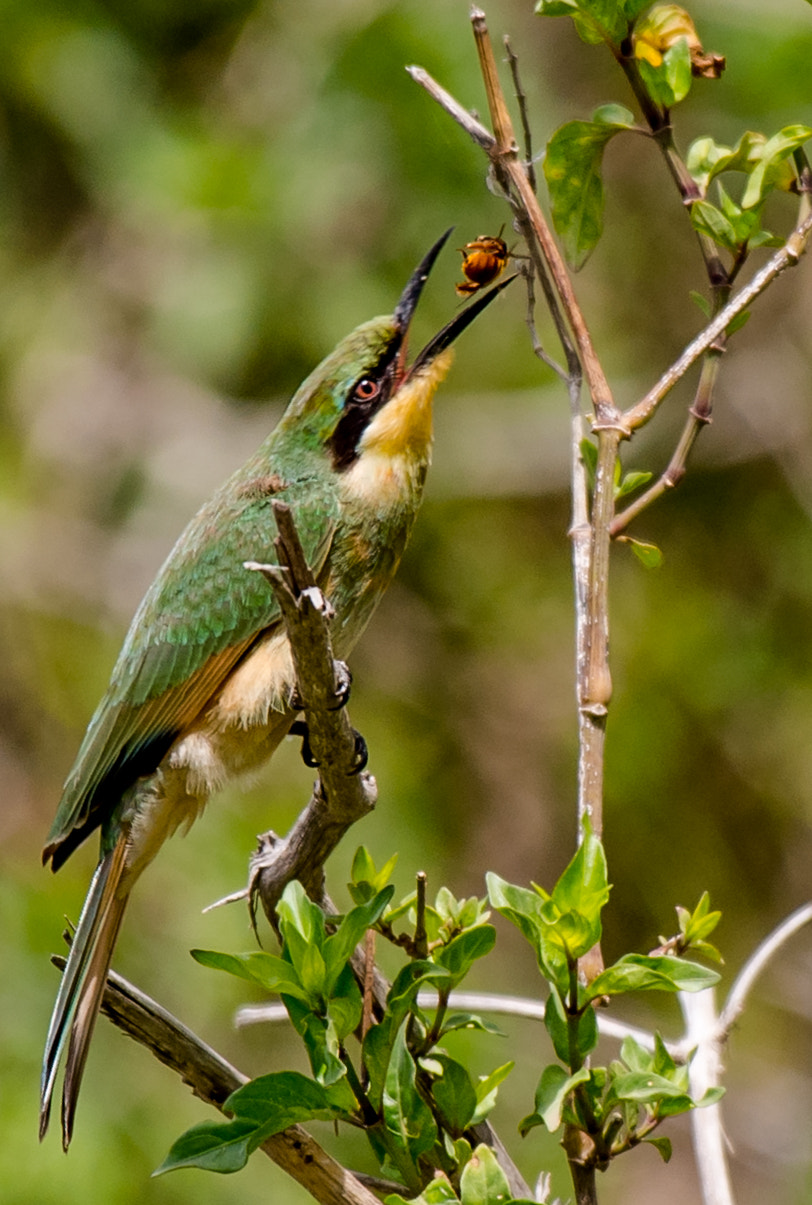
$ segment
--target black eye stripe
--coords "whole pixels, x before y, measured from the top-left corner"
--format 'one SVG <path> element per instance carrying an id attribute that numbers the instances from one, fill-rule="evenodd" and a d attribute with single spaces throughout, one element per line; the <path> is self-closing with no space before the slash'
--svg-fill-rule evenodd
<path id="1" fill-rule="evenodd" d="M 392 378 L 392 359 L 388 358 L 386 362 L 378 365 L 373 372 L 368 372 L 357 381 L 348 395 L 343 412 L 329 441 L 334 467 L 339 471 L 348 468 L 357 458 L 358 444 L 365 429 L 374 415 L 388 399 Z"/>

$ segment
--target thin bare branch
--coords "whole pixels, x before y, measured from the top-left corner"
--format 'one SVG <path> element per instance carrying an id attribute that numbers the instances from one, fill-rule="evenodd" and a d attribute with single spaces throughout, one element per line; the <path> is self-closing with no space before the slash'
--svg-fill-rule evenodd
<path id="1" fill-rule="evenodd" d="M 718 1040 L 726 1039 L 745 1006 L 747 998 L 757 979 L 772 958 L 779 952 L 783 945 L 801 929 L 812 921 L 812 901 L 800 907 L 782 922 L 756 949 L 744 965 L 731 988 L 718 1021 Z"/>
<path id="2" fill-rule="evenodd" d="M 774 280 L 788 268 L 796 266 L 807 247 L 812 231 L 812 215 L 806 214 L 784 244 L 749 282 L 733 296 L 720 312 L 690 344 L 641 401 L 624 412 L 623 421 L 629 430 L 635 430 L 651 420 L 661 402 L 699 358 L 712 347 L 733 320 L 758 298 Z"/>
<path id="3" fill-rule="evenodd" d="M 481 148 L 490 153 L 496 145 L 494 137 L 481 122 L 466 109 L 421 67 L 413 65 L 405 67 L 407 72 L 415 82 L 422 86 L 435 101 L 458 123 Z"/>
<path id="4" fill-rule="evenodd" d="M 720 1086 L 723 1072 L 722 1051 L 715 1006 L 715 991 L 711 988 L 699 993 L 680 993 L 680 1002 L 686 1025 L 685 1044 L 696 1051 L 688 1069 L 691 1096 L 699 1101 L 708 1089 Z M 694 1149 L 704 1205 L 735 1205 L 727 1158 L 728 1144 L 724 1133 L 720 1103 L 692 1110 L 690 1115 Z"/>
<path id="5" fill-rule="evenodd" d="M 117 1027 L 149 1050 L 156 1058 L 178 1074 L 198 1098 L 221 1111 L 228 1096 L 248 1081 L 248 1077 L 235 1068 L 166 1010 L 115 972 L 110 971 L 101 1009 Z M 322 1205 L 379 1205 L 377 1197 L 337 1162 L 301 1126 L 295 1125 L 267 1139 L 259 1149 L 306 1189 Z M 66 959 L 54 957 L 53 962 L 63 970 Z"/>

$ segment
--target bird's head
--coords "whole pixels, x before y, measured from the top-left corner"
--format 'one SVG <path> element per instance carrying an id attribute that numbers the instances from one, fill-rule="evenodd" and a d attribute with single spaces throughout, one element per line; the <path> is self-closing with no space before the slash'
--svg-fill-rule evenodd
<path id="1" fill-rule="evenodd" d="M 458 313 L 420 352 L 409 367 L 406 362 L 409 327 L 423 288 L 434 263 L 451 232 L 450 228 L 431 248 L 411 276 L 392 315 L 375 318 L 358 327 L 340 342 L 304 382 L 290 403 L 277 430 L 278 436 L 294 436 L 302 449 L 325 451 L 337 472 L 347 470 L 367 450 L 387 455 L 427 456 L 431 438 L 431 399 L 451 365 L 453 341 L 514 277 L 508 279 Z"/>

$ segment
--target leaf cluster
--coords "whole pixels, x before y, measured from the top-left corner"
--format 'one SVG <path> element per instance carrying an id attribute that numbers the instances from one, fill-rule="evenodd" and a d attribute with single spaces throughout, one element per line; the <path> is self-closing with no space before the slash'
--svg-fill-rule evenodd
<path id="1" fill-rule="evenodd" d="M 701 991 L 718 981 L 718 974 L 672 953 L 625 954 L 586 984 L 578 974 L 578 961 L 601 940 L 601 913 L 610 891 L 602 845 L 587 824 L 582 843 L 550 894 L 536 885 L 532 890 L 512 885 L 494 875 L 488 876 L 489 898 L 496 909 L 519 928 L 532 947 L 549 989 L 544 1022 L 559 1062 L 545 1067 L 540 1077 L 533 1111 L 519 1125 L 523 1135 L 539 1124 L 554 1132 L 563 1123 L 578 1134 L 580 1160 L 604 1169 L 613 1157 L 644 1141 L 652 1141 L 666 1158 L 671 1151 L 666 1140 L 649 1136 L 665 1117 L 716 1101 L 720 1093 L 710 1092 L 697 1102 L 689 1094 L 687 1065 L 675 1063 L 658 1035 L 652 1053 L 627 1037 L 619 1059 L 604 1067 L 586 1063 L 599 1038 L 595 1006 L 619 996 L 642 991 Z M 713 950 L 705 940 L 720 918 L 709 910 L 706 895 L 692 914 L 679 909 L 683 943 L 670 946 L 683 953 L 688 949 Z"/>
<path id="2" fill-rule="evenodd" d="M 495 1103 L 498 1087 L 513 1066 L 510 1062 L 475 1082 L 462 1064 L 449 1056 L 441 1043 L 447 1034 L 463 1028 L 499 1032 L 475 1014 L 448 1012 L 448 995 L 466 976 L 474 962 L 491 951 L 496 937 L 483 900 L 459 900 L 442 888 L 432 906 L 419 906 L 414 895 L 392 906 L 394 857 L 379 871 L 363 847 L 355 855 L 350 893 L 355 905 L 344 916 L 326 915 L 296 881 L 287 886 L 278 907 L 280 955 L 259 951 L 241 955 L 195 950 L 196 961 L 250 981 L 280 997 L 309 1057 L 311 1076 L 285 1071 L 263 1075 L 237 1090 L 224 1104 L 229 1121 L 195 1126 L 176 1140 L 159 1171 L 192 1166 L 220 1172 L 237 1171 L 266 1139 L 297 1122 L 334 1121 L 363 1129 L 384 1172 L 416 1193 L 440 1168 L 456 1185 L 472 1154 L 466 1131 L 486 1117 Z M 364 1022 L 365 1003 L 350 960 L 370 928 L 408 951 L 409 957 L 392 983 L 384 1005 Z M 426 1011 L 418 1003 L 418 993 L 426 989 L 436 991 L 437 1007 Z M 395 932 L 395 924 L 411 917 L 415 933 L 406 941 Z M 354 1034 L 360 1041 L 354 1058 L 347 1045 Z"/>
<path id="3" fill-rule="evenodd" d="M 707 135 L 693 141 L 681 169 L 674 166 L 678 158 L 671 138 L 671 110 L 687 98 L 697 75 L 716 80 L 724 67 L 724 58 L 705 55 L 689 12 L 675 4 L 658 4 L 650 8 L 637 0 L 539 0 L 535 12 L 544 17 L 569 16 L 584 42 L 605 45 L 622 68 L 641 111 L 643 123 L 620 104 L 605 104 L 595 110 L 590 120 L 571 120 L 557 129 L 548 141 L 544 163 L 553 220 L 569 263 L 576 270 L 584 264 L 602 235 L 604 206 L 603 157 L 607 145 L 616 135 L 629 133 L 655 138 L 671 157 L 695 231 L 732 256 L 733 275 L 753 248 L 781 245 L 782 239 L 761 225 L 765 202 L 775 191 L 797 191 L 804 161 L 799 150 L 812 135 L 811 128 L 800 124 L 788 125 L 771 136 L 747 131 L 733 148 L 720 145 Z M 721 175 L 733 172 L 744 173 L 745 181 L 737 200 L 722 182 Z"/>

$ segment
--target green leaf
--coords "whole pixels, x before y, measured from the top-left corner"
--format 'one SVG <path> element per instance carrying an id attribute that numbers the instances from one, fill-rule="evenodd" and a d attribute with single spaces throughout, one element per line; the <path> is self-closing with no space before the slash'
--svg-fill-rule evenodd
<path id="1" fill-rule="evenodd" d="M 660 1137 L 647 1138 L 642 1141 L 653 1146 L 659 1153 L 664 1162 L 668 1163 L 672 1156 L 672 1145 L 670 1139 L 661 1135 Z"/>
<path id="2" fill-rule="evenodd" d="M 655 66 L 645 58 L 637 58 L 636 63 L 640 77 L 651 99 L 657 104 L 667 109 L 685 99 L 690 90 L 692 82 L 690 49 L 686 38 L 682 37 L 666 50 L 659 65 Z"/>
<path id="3" fill-rule="evenodd" d="M 193 949 L 190 954 L 201 965 L 221 970 L 246 980 L 259 984 L 267 991 L 291 996 L 305 1003 L 309 1003 L 309 995 L 301 985 L 293 967 L 282 958 L 260 951 L 239 955 L 232 955 L 209 950 Z"/>
<path id="4" fill-rule="evenodd" d="M 543 901 L 537 892 L 509 883 L 493 872 L 487 872 L 486 879 L 489 899 L 493 907 L 518 927 L 530 943 L 536 948 L 538 942 L 539 930 L 542 923 L 541 913 Z"/>
<path id="5" fill-rule="evenodd" d="M 545 1026 L 553 1044 L 557 1057 L 566 1064 L 570 1064 L 572 1053 L 570 1045 L 570 1034 L 572 1029 L 575 1042 L 575 1049 L 581 1059 L 585 1059 L 597 1044 L 599 1035 L 595 1012 L 591 1007 L 587 1007 L 576 1017 L 568 1017 L 562 1000 L 555 988 L 550 991 L 545 1007 Z"/>
<path id="6" fill-rule="evenodd" d="M 191 1128 L 175 1142 L 155 1175 L 182 1167 L 194 1167 L 224 1173 L 235 1172 L 244 1166 L 251 1152 L 269 1137 L 297 1123 L 316 1119 L 329 1120 L 346 1115 L 343 1110 L 337 1110 L 331 1102 L 329 1094 L 318 1084 L 297 1072 L 278 1072 L 258 1078 L 236 1090 L 225 1102 L 224 1108 L 236 1116 L 229 1122 L 205 1122 Z"/>
<path id="7" fill-rule="evenodd" d="M 630 1072 L 615 1077 L 612 1086 L 613 1095 L 618 1099 L 632 1101 L 639 1104 L 655 1104 L 671 1100 L 671 1105 L 677 1104 L 679 1113 L 693 1108 L 693 1102 L 683 1088 L 675 1084 L 665 1077 L 651 1072 Z"/>
<path id="8" fill-rule="evenodd" d="M 711 307 L 708 299 L 698 292 L 692 289 L 689 294 L 691 298 L 697 305 L 706 319 L 710 320 L 711 316 Z"/>
<path id="9" fill-rule="evenodd" d="M 443 967 L 427 960 L 415 960 L 402 968 L 391 985 L 387 998 L 387 1010 L 399 1023 L 403 1016 L 415 1006 L 417 995 L 420 989 L 436 982 L 450 983 L 450 973 Z"/>
<path id="10" fill-rule="evenodd" d="M 492 1150 L 484 1144 L 480 1144 L 475 1149 L 460 1178 L 460 1192 L 462 1205 L 505 1205 L 511 1198 L 509 1183 Z"/>
<path id="11" fill-rule="evenodd" d="M 612 123 L 605 120 L 609 106 L 599 110 L 601 121 L 569 121 L 555 132 L 547 145 L 543 168 L 550 195 L 552 217 L 568 261 L 576 271 L 583 266 L 601 236 L 603 225 L 604 191 L 602 177 L 602 160 L 605 147 L 612 137 L 630 127 L 626 121 Z M 617 106 L 618 113 L 628 116 L 627 111 Z"/>
<path id="12" fill-rule="evenodd" d="M 748 131 L 743 134 L 733 149 L 716 143 L 711 137 L 699 138 L 692 143 L 688 150 L 686 164 L 689 172 L 703 193 L 707 192 L 710 182 L 725 171 L 751 172 L 760 159 L 766 140 L 763 134 Z"/>
<path id="13" fill-rule="evenodd" d="M 669 991 L 700 991 L 717 983 L 720 977 L 718 973 L 687 960 L 666 955 L 655 956 L 631 954 L 624 956 L 613 965 L 606 969 L 589 985 L 587 999 L 594 999 L 604 995 L 619 995 L 634 991 L 656 990 Z"/>
<path id="14" fill-rule="evenodd" d="M 591 921 L 598 921 L 602 909 L 608 901 L 610 891 L 605 856 L 601 842 L 594 833 L 587 817 L 585 821 L 582 840 L 575 854 L 557 882 L 551 894 L 552 903 L 564 914 L 570 910 L 579 912 Z"/>
<path id="15" fill-rule="evenodd" d="M 363 1009 L 363 1001 L 360 989 L 350 966 L 345 966 L 327 1004 L 327 1015 L 334 1025 L 337 1038 L 341 1042 L 358 1027 L 361 1021 Z"/>
<path id="16" fill-rule="evenodd" d="M 387 1144 L 393 1152 L 393 1158 L 397 1158 L 399 1169 L 411 1167 L 419 1185 L 416 1162 L 419 1155 L 429 1150 L 437 1139 L 437 1127 L 429 1108 L 416 1089 L 416 1068 L 406 1042 L 406 1021 L 397 1031 L 385 1080 L 382 1102 L 383 1119 L 387 1135 Z"/>
<path id="17" fill-rule="evenodd" d="M 622 105 L 615 103 L 607 103 L 595 109 L 592 115 L 592 122 L 601 125 L 611 126 L 615 132 L 623 129 L 631 130 L 636 129 L 634 115 Z"/>
<path id="18" fill-rule="evenodd" d="M 316 943 L 321 947 L 325 933 L 323 911 L 308 897 L 299 880 L 293 880 L 285 888 L 277 908 L 277 915 L 283 938 L 286 943 L 290 935 L 295 932 L 301 936 L 306 943 Z"/>
<path id="19" fill-rule="evenodd" d="M 447 1202 L 457 1202 L 459 1199 L 445 1175 L 437 1172 L 432 1180 L 428 1183 L 419 1196 L 406 1198 L 396 1194 L 391 1194 L 385 1198 L 385 1205 L 443 1205 Z"/>
<path id="20" fill-rule="evenodd" d="M 302 986 L 309 995 L 311 1000 L 321 1000 L 327 993 L 326 966 L 321 952 L 316 944 L 308 944 L 301 950 L 296 961 L 296 967 Z"/>
<path id="21" fill-rule="evenodd" d="M 768 140 L 763 146 L 760 159 L 749 178 L 741 203 L 743 209 L 758 207 L 775 186 L 787 187 L 795 177 L 795 173 L 786 161 L 790 155 L 812 137 L 812 128 L 798 123 L 784 128 Z"/>
<path id="22" fill-rule="evenodd" d="M 442 1125 L 455 1138 L 459 1138 L 471 1121 L 477 1107 L 477 1095 L 467 1070 L 458 1062 L 444 1055 L 437 1055 L 443 1071 L 442 1077 L 435 1080 L 432 1085 L 432 1093 Z"/>
<path id="23" fill-rule="evenodd" d="M 249 1140 L 257 1128 L 252 1122 L 226 1122 L 203 1122 L 191 1128 L 178 1138 L 159 1167 L 153 1173 L 153 1177 L 181 1168 L 193 1167 L 226 1174 L 237 1171 L 244 1167 L 250 1154 Z"/>
<path id="24" fill-rule="evenodd" d="M 544 1020 L 546 1029 L 551 1040 L 557 1057 L 566 1064 L 570 1063 L 569 1029 L 568 1020 L 562 999 L 556 990 L 552 988 L 545 1004 Z"/>
<path id="25" fill-rule="evenodd" d="M 552 17 L 559 16 L 573 16 L 577 11 L 577 5 L 576 0 L 537 0 L 534 12 L 539 15 Z"/>
<path id="26" fill-rule="evenodd" d="M 513 1060 L 496 1069 L 487 1076 L 480 1079 L 475 1086 L 475 1091 L 477 1102 L 477 1107 L 471 1119 L 471 1124 L 475 1125 L 486 1118 L 494 1106 L 496 1101 L 498 1089 L 516 1064 Z"/>
<path id="27" fill-rule="evenodd" d="M 615 499 L 618 500 L 630 494 L 648 483 L 653 478 L 653 473 L 649 471 L 629 471 L 621 480 L 615 491 Z"/>
<path id="28" fill-rule="evenodd" d="M 693 227 L 700 233 L 704 234 L 719 245 L 727 249 L 735 251 L 739 243 L 736 231 L 729 219 L 715 206 L 704 200 L 697 200 L 691 205 L 690 216 Z"/>
<path id="29" fill-rule="evenodd" d="M 296 1027 L 302 1037 L 310 1062 L 313 1074 L 320 1085 L 330 1085 L 341 1079 L 347 1073 L 340 1058 L 340 1044 L 334 1022 L 314 1012 L 308 1012 L 302 1024 Z"/>
<path id="30" fill-rule="evenodd" d="M 441 1037 L 451 1032 L 466 1029 L 483 1031 L 492 1035 L 504 1037 L 505 1033 L 491 1021 L 476 1014 L 464 1013 L 455 1013 L 447 1016 L 444 1020 L 440 1034 Z"/>
<path id="31" fill-rule="evenodd" d="M 743 328 L 749 320 L 750 316 L 750 312 L 745 310 L 741 312 L 733 318 L 726 328 L 726 335 L 731 336 L 739 330 Z"/>
<path id="32" fill-rule="evenodd" d="M 433 961 L 447 970 L 451 977 L 451 986 L 455 987 L 466 975 L 474 961 L 488 954 L 493 948 L 496 938 L 496 931 L 492 925 L 481 925 L 460 933 L 445 946 L 438 948 L 433 955 Z"/>
<path id="33" fill-rule="evenodd" d="M 265 1137 L 282 1130 L 295 1123 L 314 1119 L 329 1120 L 337 1116 L 329 1092 L 324 1086 L 296 1071 L 273 1072 L 257 1078 L 242 1086 L 229 1096 L 224 1106 L 237 1120 L 250 1121 L 263 1131 Z"/>
<path id="34" fill-rule="evenodd" d="M 355 907 L 344 916 L 336 932 L 325 939 L 323 951 L 325 970 L 324 990 L 329 996 L 338 977 L 345 968 L 355 949 L 369 928 L 373 927 L 380 918 L 396 890 L 393 885 L 389 885 L 375 895 L 372 899 Z"/>
<path id="35" fill-rule="evenodd" d="M 579 448 L 581 456 L 586 472 L 590 490 L 594 489 L 596 477 L 598 456 L 598 448 L 589 438 L 585 438 L 580 441 Z"/>
<path id="36" fill-rule="evenodd" d="M 569 1077 L 565 1070 L 556 1064 L 552 1064 L 544 1069 L 536 1092 L 534 1113 L 523 1119 L 518 1126 L 523 1137 L 533 1127 L 542 1124 L 552 1133 L 560 1126 L 562 1112 L 568 1095 L 578 1084 L 586 1082 L 590 1077 L 590 1071 L 584 1067 Z"/>
<path id="37" fill-rule="evenodd" d="M 647 569 L 659 569 L 663 562 L 663 554 L 660 548 L 652 543 L 644 542 L 628 536 L 622 536 L 622 542 L 630 547 L 635 555 Z"/>
<path id="38" fill-rule="evenodd" d="M 646 1072 L 652 1069 L 654 1056 L 652 1052 L 648 1050 L 636 1041 L 630 1034 L 623 1039 L 620 1052 L 622 1060 L 631 1071 Z"/>

